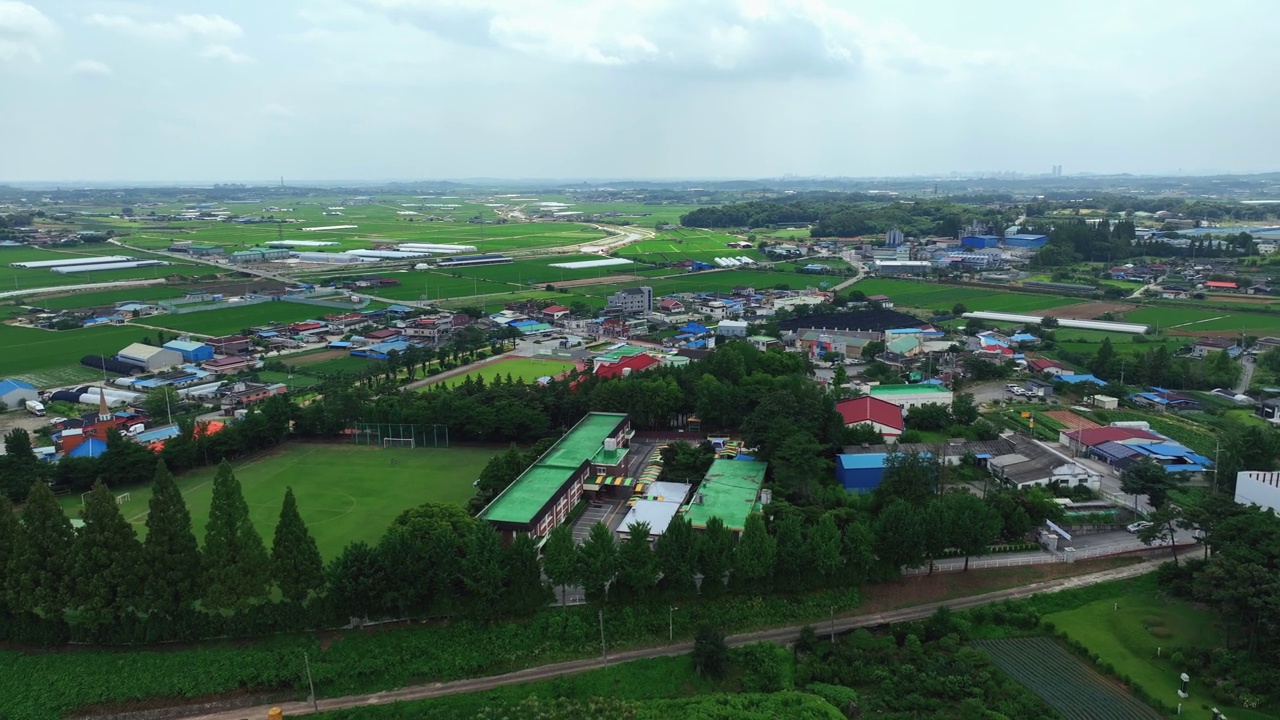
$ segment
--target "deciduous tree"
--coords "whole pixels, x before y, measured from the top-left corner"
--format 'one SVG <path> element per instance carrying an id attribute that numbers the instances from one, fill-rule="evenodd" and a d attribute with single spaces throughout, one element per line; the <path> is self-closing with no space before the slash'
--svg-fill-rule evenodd
<path id="1" fill-rule="evenodd" d="M 708 520 L 704 531 L 696 536 L 697 558 L 697 569 L 703 576 L 700 588 L 702 594 L 711 597 L 718 597 L 724 590 L 725 575 L 730 570 L 733 545 L 732 535 L 719 517 L 713 517 Z"/>
<path id="2" fill-rule="evenodd" d="M 682 516 L 677 516 L 669 524 L 665 532 L 658 540 L 655 550 L 655 554 L 661 576 L 660 585 L 665 592 L 676 597 L 682 597 L 694 593 L 696 589 L 695 576 L 697 565 L 697 549 L 691 523 Z"/>
<path id="3" fill-rule="evenodd" d="M 606 525 L 598 522 L 591 527 L 587 538 L 578 552 L 578 572 L 588 599 L 594 602 L 605 603 L 609 586 L 614 580 L 617 574 L 618 564 L 617 548 L 612 531 Z"/>
<path id="4" fill-rule="evenodd" d="M 765 590 L 769 579 L 773 575 L 776 552 L 776 541 L 767 531 L 763 518 L 759 513 L 753 513 L 747 518 L 742 535 L 733 551 L 732 577 L 735 585 L 740 589 L 759 592 Z"/>
<path id="5" fill-rule="evenodd" d="M 657 562 L 649 542 L 650 528 L 648 523 L 642 521 L 634 523 L 628 528 L 629 536 L 620 546 L 618 553 L 618 581 L 630 598 L 637 599 L 648 597 L 655 588 L 658 577 Z"/>

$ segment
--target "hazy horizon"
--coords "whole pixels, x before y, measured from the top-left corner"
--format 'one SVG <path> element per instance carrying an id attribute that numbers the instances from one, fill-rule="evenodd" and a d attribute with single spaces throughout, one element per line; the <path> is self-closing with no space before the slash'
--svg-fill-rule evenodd
<path id="1" fill-rule="evenodd" d="M 581 180 L 674 182 L 806 178 L 941 178 L 1045 173 L 1155 176 L 1266 173 L 1280 168 L 1274 133 L 1280 90 L 1268 76 L 1280 54 L 1272 4 L 1256 0 L 1168 4 L 1151 0 L 901 6 L 833 0 L 661 0 L 625 2 L 524 0 L 283 0 L 267 4 L 230 0 L 217 4 L 100 0 L 0 1 L 0 87 L 10 100 L 0 130 L 9 142 L 0 183 L 130 184 L 288 183 L 465 182 Z"/>

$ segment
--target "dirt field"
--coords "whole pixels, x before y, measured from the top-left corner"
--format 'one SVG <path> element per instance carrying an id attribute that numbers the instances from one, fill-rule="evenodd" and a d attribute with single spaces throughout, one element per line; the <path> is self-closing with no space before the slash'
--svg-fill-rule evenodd
<path id="1" fill-rule="evenodd" d="M 1091 302 L 1060 307 L 1039 311 L 1038 314 L 1060 318 L 1083 319 L 1094 319 L 1106 313 L 1120 314 L 1136 309 L 1135 305 L 1123 303 Z"/>
<path id="2" fill-rule="evenodd" d="M 604 277 L 586 278 L 575 280 L 562 281 L 548 284 L 558 288 L 584 286 L 600 284 L 609 284 L 642 281 L 646 279 L 639 276 L 617 275 L 610 275 Z"/>
<path id="3" fill-rule="evenodd" d="M 1043 415 L 1056 421 L 1064 426 L 1069 430 L 1087 429 L 1101 427 L 1101 425 L 1095 422 L 1082 417 L 1070 411 L 1060 410 L 1044 412 Z"/>

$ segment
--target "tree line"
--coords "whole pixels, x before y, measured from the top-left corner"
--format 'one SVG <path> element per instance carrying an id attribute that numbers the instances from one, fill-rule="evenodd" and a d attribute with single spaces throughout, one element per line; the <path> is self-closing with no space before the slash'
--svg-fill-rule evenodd
<path id="1" fill-rule="evenodd" d="M 680 217 L 681 226 L 711 228 L 764 227 L 786 223 L 811 223 L 811 237 L 848 237 L 883 234 L 896 227 L 908 235 L 923 236 L 927 235 L 956 237 L 967 222 L 978 220 L 1002 227 L 1017 214 L 941 200 L 918 200 L 910 204 L 885 200 L 881 197 L 856 193 L 809 192 L 787 200 L 757 200 L 696 209 Z"/>

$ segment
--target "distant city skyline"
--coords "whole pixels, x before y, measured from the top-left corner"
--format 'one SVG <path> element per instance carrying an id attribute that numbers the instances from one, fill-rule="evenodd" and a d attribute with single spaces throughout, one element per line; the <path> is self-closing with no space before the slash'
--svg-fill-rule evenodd
<path id="1" fill-rule="evenodd" d="M 0 134 L 8 140 L 0 182 L 267 182 L 282 175 L 295 183 L 491 178 L 601 178 L 952 177 L 1017 172 L 1025 175 L 1261 173 L 1280 169 L 1280 144 L 1273 138 L 1280 91 L 1269 75 L 1280 55 L 1273 3 L 1260 0 L 1170 3 L 1151 0 L 1024 3 L 1000 0 L 966 4 L 882 4 L 832 0 L 656 0 L 641 3 L 478 0 L 227 0 L 216 5 L 150 0 L 0 0 L 0 85 L 9 101 L 0 119 Z"/>

